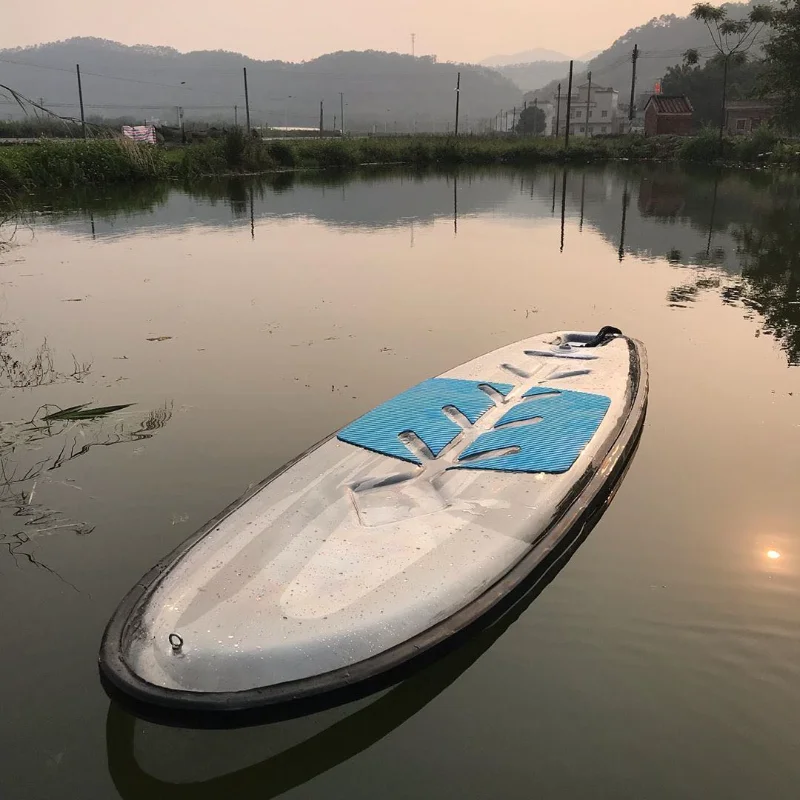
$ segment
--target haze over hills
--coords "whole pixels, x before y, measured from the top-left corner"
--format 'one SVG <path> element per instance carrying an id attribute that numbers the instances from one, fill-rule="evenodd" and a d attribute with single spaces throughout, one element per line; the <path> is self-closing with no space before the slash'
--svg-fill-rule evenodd
<path id="1" fill-rule="evenodd" d="M 621 100 L 628 101 L 631 81 L 631 58 L 634 44 L 638 44 L 641 56 L 637 66 L 637 94 L 651 90 L 656 82 L 662 78 L 667 68 L 680 62 L 686 49 L 696 48 L 704 55 L 712 55 L 713 49 L 708 32 L 702 23 L 690 17 L 680 17 L 673 15 L 665 15 L 651 20 L 644 25 L 631 29 L 621 36 L 608 48 L 594 58 L 583 68 L 576 71 L 575 82 L 585 82 L 587 68 L 592 71 L 593 80 L 597 85 L 610 86 L 619 90 Z M 568 67 L 560 75 L 529 94 L 526 99 L 550 99 L 556 90 L 558 82 L 562 82 L 562 88 L 566 90 Z M 756 2 L 744 4 L 725 4 L 731 19 L 743 18 Z"/>
<path id="2" fill-rule="evenodd" d="M 569 60 L 565 61 L 539 61 L 498 67 L 497 71 L 509 79 L 524 92 L 529 92 L 547 84 L 552 81 L 556 81 L 569 71 Z M 586 62 L 576 61 L 573 68 L 580 71 L 586 68 Z"/>
<path id="3" fill-rule="evenodd" d="M 324 103 L 325 125 L 332 128 L 334 115 L 340 116 L 340 91 L 344 96 L 347 130 L 398 130 L 443 131 L 454 121 L 456 74 L 461 71 L 461 124 L 463 129 L 506 108 L 521 105 L 522 93 L 509 79 L 486 67 L 435 62 L 435 58 L 372 51 L 332 53 L 307 62 L 258 61 L 234 52 L 200 51 L 181 53 L 173 48 L 142 45 L 132 47 L 102 39 L 75 38 L 33 47 L 0 50 L 0 83 L 38 101 L 61 115 L 79 115 L 75 65 L 80 63 L 87 116 L 126 117 L 138 120 L 159 118 L 175 122 L 178 107 L 184 108 L 186 119 L 215 119 L 234 122 L 234 106 L 238 106 L 238 121 L 244 123 L 243 67 L 247 68 L 252 125 L 319 126 L 320 100 Z M 12 99 L 0 96 L 0 118 L 19 118 L 22 112 Z"/>
<path id="4" fill-rule="evenodd" d="M 562 53 L 542 48 L 537 48 L 506 55 L 498 55 L 485 59 L 482 64 L 496 69 L 524 92 L 530 92 L 560 78 L 568 72 L 570 57 Z M 584 70 L 587 62 L 598 55 L 602 51 L 591 51 L 575 60 L 574 69 Z"/>
<path id="5" fill-rule="evenodd" d="M 504 54 L 491 56 L 480 62 L 482 66 L 495 67 L 501 67 L 509 65 L 524 64 L 542 61 L 560 62 L 569 61 L 569 56 L 563 53 L 543 48 L 536 48 L 511 54 Z"/>
<path id="6" fill-rule="evenodd" d="M 570 56 L 564 53 L 543 48 L 536 48 L 505 55 L 495 55 L 487 58 L 480 62 L 481 65 L 496 68 L 510 66 L 520 66 L 540 62 L 566 62 L 570 61 Z M 600 54 L 602 50 L 593 50 L 577 56 L 576 61 L 587 62 Z"/>

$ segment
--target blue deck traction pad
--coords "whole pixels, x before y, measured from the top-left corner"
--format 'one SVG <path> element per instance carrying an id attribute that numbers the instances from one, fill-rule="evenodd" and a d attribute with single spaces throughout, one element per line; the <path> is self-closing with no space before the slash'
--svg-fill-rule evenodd
<path id="1" fill-rule="evenodd" d="M 534 398 L 512 407 L 496 424 L 493 429 L 481 435 L 460 454 L 459 460 L 487 453 L 487 458 L 458 464 L 458 468 L 523 472 L 561 473 L 568 471 L 597 430 L 610 405 L 610 399 L 602 395 L 536 386 L 527 392 L 522 398 Z M 488 455 L 493 451 L 516 446 L 520 451 L 492 457 Z M 527 425 L 505 428 L 509 423 L 540 419 Z"/>
<path id="2" fill-rule="evenodd" d="M 610 404 L 610 399 L 602 395 L 537 386 L 530 389 L 495 425 L 493 429 L 482 434 L 459 455 L 459 462 L 451 468 L 522 472 L 562 473 L 569 469 L 597 430 Z M 399 438 L 402 433 L 411 432 L 424 442 L 435 458 L 463 432 L 462 428 L 445 414 L 443 409 L 450 406 L 456 408 L 473 424 L 495 404 L 482 388 L 488 386 L 505 396 L 514 386 L 500 383 L 442 378 L 434 378 L 425 381 L 380 405 L 346 427 L 337 435 L 340 440 L 375 452 L 417 464 L 422 462 Z M 517 447 L 516 452 L 492 456 L 493 451 Z M 531 424 L 506 427 L 512 423 L 529 420 Z"/>
<path id="3" fill-rule="evenodd" d="M 340 431 L 337 437 L 342 441 L 420 465 L 422 461 L 398 438 L 401 433 L 412 432 L 423 441 L 435 458 L 464 430 L 446 415 L 442 409 L 449 406 L 456 408 L 473 424 L 489 409 L 495 405 L 481 386 L 489 386 L 504 396 L 512 389 L 512 385 L 489 382 L 441 378 L 433 378 L 425 381 L 376 407 Z"/>

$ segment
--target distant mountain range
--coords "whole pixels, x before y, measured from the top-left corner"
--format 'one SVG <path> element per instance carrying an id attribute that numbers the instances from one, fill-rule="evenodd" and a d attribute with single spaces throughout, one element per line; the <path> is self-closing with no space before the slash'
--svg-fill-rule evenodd
<path id="1" fill-rule="evenodd" d="M 527 50 L 511 54 L 492 56 L 483 60 L 480 65 L 496 68 L 510 66 L 520 66 L 540 62 L 569 62 L 570 56 L 563 53 L 543 48 L 536 48 Z M 578 56 L 575 61 L 586 62 L 597 56 L 602 51 L 594 50 Z"/>
<path id="2" fill-rule="evenodd" d="M 522 63 L 499 67 L 496 70 L 509 79 L 522 91 L 529 92 L 545 85 L 552 81 L 556 81 L 569 71 L 569 60 L 564 61 L 537 61 L 529 63 Z M 574 69 L 580 71 L 586 69 L 586 63 L 581 61 L 575 61 Z"/>
<path id="3" fill-rule="evenodd" d="M 341 124 L 341 102 L 343 98 L 347 130 L 426 131 L 443 131 L 454 122 L 457 72 L 461 72 L 461 130 L 483 118 L 491 118 L 501 109 L 521 105 L 522 91 L 509 79 L 489 68 L 467 64 L 437 63 L 435 58 L 372 51 L 332 53 L 304 63 L 256 60 L 228 51 L 200 51 L 183 53 L 168 47 L 142 46 L 131 47 L 103 39 L 77 38 L 32 47 L 0 50 L 0 82 L 62 115 L 79 116 L 75 64 L 81 64 L 86 115 L 139 120 L 158 118 L 175 122 L 181 106 L 187 119 L 201 119 L 245 123 L 243 68 L 247 69 L 252 124 L 318 127 L 322 100 L 326 128 Z M 22 112 L 17 104 L 0 90 L 0 118 L 19 118 Z"/>
<path id="4" fill-rule="evenodd" d="M 558 62 L 569 61 L 569 56 L 563 53 L 543 48 L 536 48 L 511 54 L 496 55 L 488 57 L 481 62 L 481 65 L 491 67 L 501 67 L 509 65 L 524 64 L 543 61 Z"/>
<path id="5" fill-rule="evenodd" d="M 713 54 L 713 47 L 707 30 L 703 24 L 693 18 L 668 15 L 653 19 L 644 25 L 629 30 L 609 47 L 577 70 L 574 79 L 579 82 L 586 81 L 586 71 L 591 69 L 593 81 L 599 85 L 610 86 L 619 90 L 621 99 L 627 102 L 629 97 L 632 70 L 631 59 L 634 44 L 638 45 L 641 57 L 637 66 L 637 94 L 652 90 L 656 81 L 660 80 L 668 68 L 680 62 L 685 51 L 695 47 L 704 55 Z M 525 99 L 551 99 L 559 81 L 565 92 L 569 65 L 562 73 L 534 90 L 530 90 Z M 730 3 L 725 6 L 731 19 L 739 19 L 746 15 L 757 1 L 745 4 Z"/>

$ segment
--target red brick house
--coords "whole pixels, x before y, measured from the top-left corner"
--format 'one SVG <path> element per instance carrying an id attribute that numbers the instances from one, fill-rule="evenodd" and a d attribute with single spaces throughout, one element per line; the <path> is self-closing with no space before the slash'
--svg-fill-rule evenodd
<path id="1" fill-rule="evenodd" d="M 725 126 L 728 133 L 736 135 L 752 133 L 761 125 L 770 121 L 774 118 L 777 112 L 777 103 L 772 100 L 765 100 L 752 99 L 748 100 L 728 100 L 725 107 Z"/>
<path id="2" fill-rule="evenodd" d="M 674 95 L 652 94 L 646 104 L 644 110 L 644 127 L 646 136 L 667 134 L 678 135 L 688 135 L 692 134 L 693 118 L 693 108 L 688 98 L 684 95 Z"/>

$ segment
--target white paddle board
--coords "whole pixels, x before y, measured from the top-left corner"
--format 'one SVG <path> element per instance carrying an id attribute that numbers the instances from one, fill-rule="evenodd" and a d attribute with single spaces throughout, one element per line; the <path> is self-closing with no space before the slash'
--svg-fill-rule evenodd
<path id="1" fill-rule="evenodd" d="M 574 536 L 603 508 L 634 452 L 644 419 L 648 389 L 646 358 L 642 344 L 605 328 L 600 334 L 567 332 L 545 334 L 501 348 L 422 383 L 379 405 L 271 476 L 195 534 L 142 579 L 121 603 L 105 631 L 100 654 L 101 673 L 109 685 L 136 700 L 168 709 L 224 714 L 289 702 L 339 690 L 398 667 L 471 625 L 523 582 L 537 579 L 562 541 Z"/>

